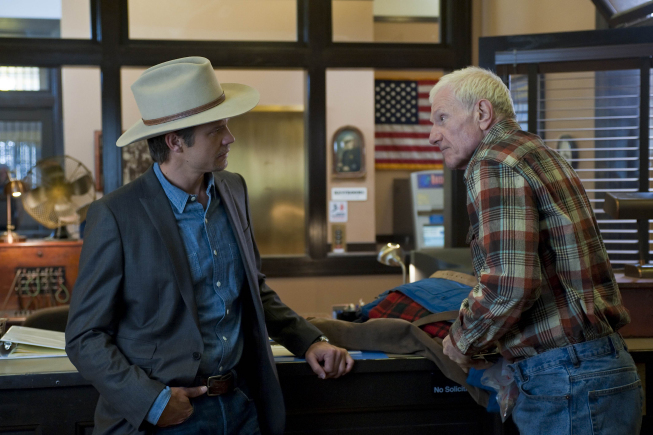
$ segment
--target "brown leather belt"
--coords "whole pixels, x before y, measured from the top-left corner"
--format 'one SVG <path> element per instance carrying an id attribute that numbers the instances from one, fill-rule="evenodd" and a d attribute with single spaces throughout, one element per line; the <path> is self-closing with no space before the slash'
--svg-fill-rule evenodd
<path id="1" fill-rule="evenodd" d="M 224 375 L 212 376 L 208 377 L 196 376 L 194 384 L 196 386 L 207 386 L 207 396 L 217 396 L 226 394 L 231 392 L 235 389 L 236 383 L 236 376 L 233 370 Z"/>

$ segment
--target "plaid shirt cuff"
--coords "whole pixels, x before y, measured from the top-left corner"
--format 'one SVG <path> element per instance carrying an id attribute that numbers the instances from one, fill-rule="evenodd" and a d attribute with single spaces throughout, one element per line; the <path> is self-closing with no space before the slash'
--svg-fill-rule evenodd
<path id="1" fill-rule="evenodd" d="M 449 334 L 452 344 L 456 346 L 461 353 L 465 354 L 469 348 L 469 342 L 465 339 L 460 321 L 458 318 L 452 325 L 449 330 Z"/>
<path id="2" fill-rule="evenodd" d="M 464 355 L 473 355 L 483 350 L 486 346 L 478 346 L 477 344 L 486 333 L 490 329 L 488 324 L 479 322 L 474 326 L 474 329 L 464 329 L 462 322 L 463 314 L 461 313 L 458 318 L 451 326 L 449 333 L 452 342 Z M 467 300 L 463 301 L 463 307 L 467 301 Z"/>

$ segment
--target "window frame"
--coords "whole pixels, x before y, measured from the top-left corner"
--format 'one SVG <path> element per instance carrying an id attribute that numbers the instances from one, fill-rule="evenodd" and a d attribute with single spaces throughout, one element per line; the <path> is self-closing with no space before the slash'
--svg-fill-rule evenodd
<path id="1" fill-rule="evenodd" d="M 91 0 L 91 36 L 90 40 L 68 39 L 0 38 L 0 64 L 7 65 L 58 67 L 65 65 L 86 66 L 99 66 L 101 71 L 102 130 L 105 143 L 115 143 L 121 133 L 120 71 L 122 67 L 148 67 L 174 58 L 202 54 L 214 64 L 227 68 L 302 68 L 306 75 L 305 125 L 307 158 L 306 190 L 307 234 L 306 255 L 299 257 L 264 257 L 263 272 L 272 277 L 385 274 L 397 274 L 396 268 L 389 268 L 377 263 L 375 255 L 354 253 L 343 256 L 328 256 L 327 231 L 327 173 L 326 156 L 329 139 L 326 134 L 326 69 L 331 68 L 423 69 L 457 69 L 471 64 L 471 0 L 442 0 L 441 5 L 441 42 L 436 44 L 396 43 L 345 43 L 332 41 L 332 17 L 331 0 L 297 0 L 297 42 L 133 40 L 129 40 L 128 0 Z M 103 147 L 104 188 L 106 194 L 122 185 L 121 154 L 118 147 Z M 450 194 L 455 198 L 464 186 L 459 178 L 453 177 Z M 453 228 L 454 235 L 462 231 L 458 228 Z"/>

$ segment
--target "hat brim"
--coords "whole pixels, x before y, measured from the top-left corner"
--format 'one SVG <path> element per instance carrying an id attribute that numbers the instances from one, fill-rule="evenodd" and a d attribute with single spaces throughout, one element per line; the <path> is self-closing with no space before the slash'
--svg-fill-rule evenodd
<path id="1" fill-rule="evenodd" d="M 223 119 L 237 116 L 245 113 L 251 110 L 258 104 L 260 96 L 257 90 L 247 85 L 232 83 L 223 83 L 221 85 L 225 95 L 225 100 L 217 106 L 203 112 L 177 120 L 157 125 L 149 126 L 145 125 L 142 120 L 138 121 L 123 134 L 119 138 L 116 143 L 119 148 L 141 140 L 161 135 L 170 132 Z"/>

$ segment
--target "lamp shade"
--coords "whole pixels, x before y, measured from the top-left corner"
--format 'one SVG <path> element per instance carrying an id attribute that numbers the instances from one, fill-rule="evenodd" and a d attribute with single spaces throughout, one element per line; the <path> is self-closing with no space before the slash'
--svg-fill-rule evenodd
<path id="1" fill-rule="evenodd" d="M 388 243 L 378 252 L 377 260 L 381 263 L 385 265 L 392 266 L 402 266 L 404 262 L 405 253 L 401 246 L 397 244 Z"/>
<path id="2" fill-rule="evenodd" d="M 24 185 L 22 181 L 18 180 L 12 180 L 6 184 L 4 189 L 6 194 L 14 197 L 18 197 L 22 195 L 22 193 L 24 190 Z"/>

